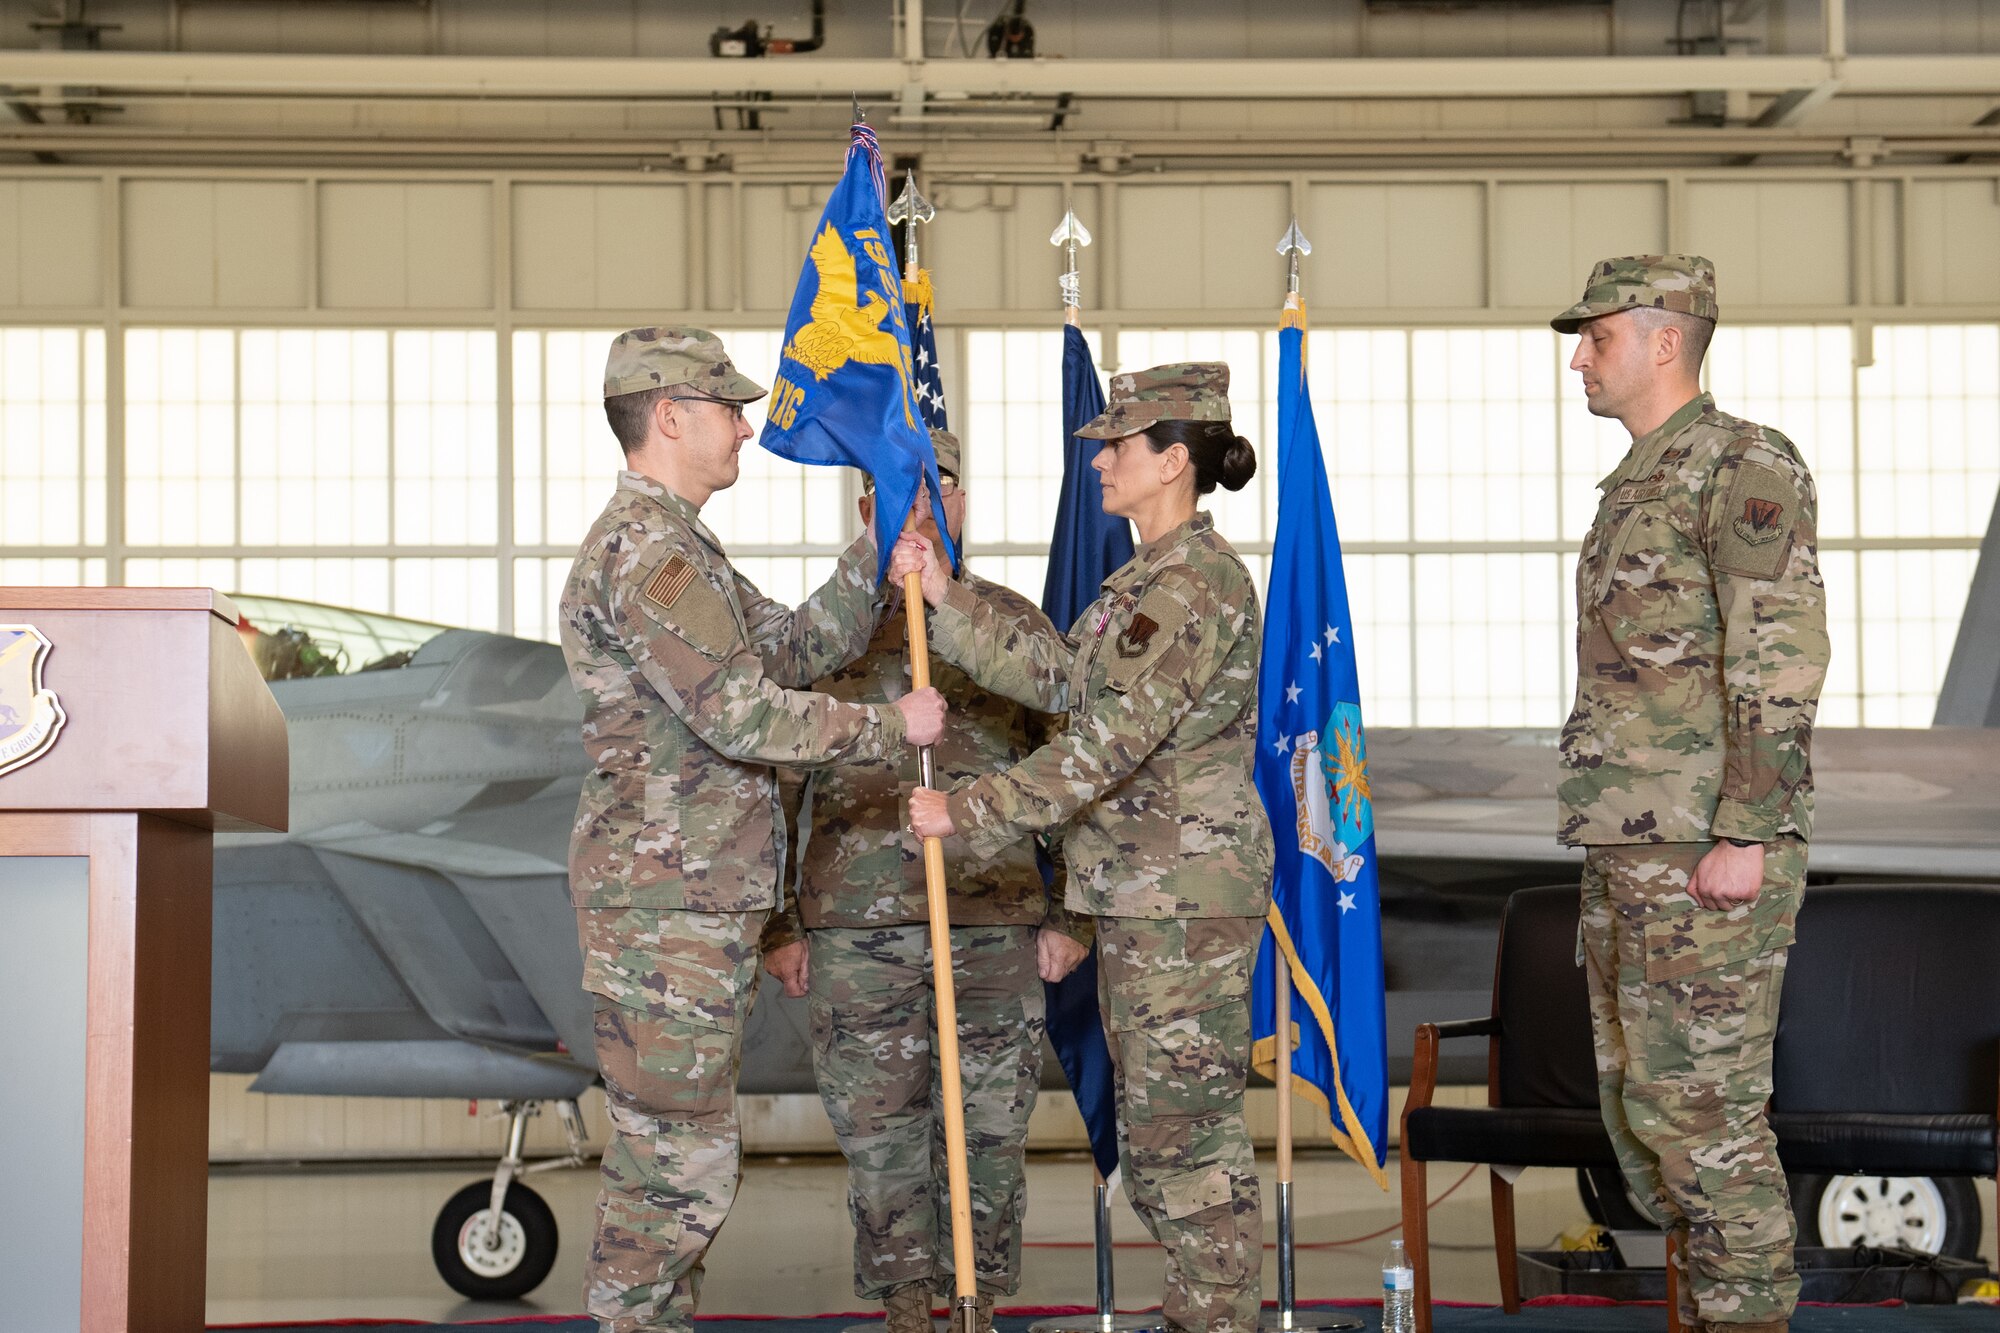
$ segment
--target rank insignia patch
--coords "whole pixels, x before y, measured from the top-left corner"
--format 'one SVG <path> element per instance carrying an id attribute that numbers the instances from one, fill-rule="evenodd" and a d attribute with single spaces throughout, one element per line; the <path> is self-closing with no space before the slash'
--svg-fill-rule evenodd
<path id="1" fill-rule="evenodd" d="M 1122 657 L 1133 658 L 1142 656 L 1159 625 L 1147 615 L 1139 613 L 1118 637 L 1116 643 L 1117 650 Z"/>
<path id="2" fill-rule="evenodd" d="M 673 555 L 651 576 L 644 589 L 644 596 L 663 608 L 672 608 L 697 575 L 693 564 L 681 556 Z"/>

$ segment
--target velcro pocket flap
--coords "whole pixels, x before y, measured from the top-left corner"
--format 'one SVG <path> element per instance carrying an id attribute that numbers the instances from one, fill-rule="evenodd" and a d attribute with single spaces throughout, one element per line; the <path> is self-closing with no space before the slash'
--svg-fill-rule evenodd
<path id="1" fill-rule="evenodd" d="M 647 953 L 642 946 L 611 953 L 594 949 L 585 954 L 584 990 L 652 1016 L 727 1032 L 736 1030 L 739 1001 L 733 973 L 720 971 L 691 960 Z"/>
<path id="2" fill-rule="evenodd" d="M 1646 981 L 1664 982 L 1733 965 L 1791 943 L 1793 927 L 1757 910 L 1754 902 L 1724 912 L 1698 908 L 1647 924 L 1644 931 L 1646 951 Z"/>
<path id="3" fill-rule="evenodd" d="M 1164 1213 L 1170 1219 L 1182 1219 L 1231 1201 L 1231 1186 L 1227 1171 L 1220 1165 L 1162 1176 L 1161 1185 Z"/>
<path id="4" fill-rule="evenodd" d="M 1210 963 L 1121 980 L 1109 989 L 1109 1005 L 1105 1020 L 1112 1031 L 1128 1031 L 1163 1024 L 1195 1015 L 1229 1001 L 1235 993 L 1222 983 L 1225 974 Z"/>

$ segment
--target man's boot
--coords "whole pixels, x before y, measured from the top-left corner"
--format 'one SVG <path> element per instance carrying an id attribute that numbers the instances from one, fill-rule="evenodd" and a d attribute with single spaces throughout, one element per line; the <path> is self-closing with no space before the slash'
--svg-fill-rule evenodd
<path id="1" fill-rule="evenodd" d="M 931 1314 L 931 1294 L 926 1283 L 912 1283 L 893 1289 L 884 1298 L 886 1333 L 933 1333 Z"/>
<path id="2" fill-rule="evenodd" d="M 1708 1322 L 1703 1325 L 1704 1333 L 1789 1333 L 1790 1326 L 1788 1319 L 1753 1323 L 1740 1323 Z"/>

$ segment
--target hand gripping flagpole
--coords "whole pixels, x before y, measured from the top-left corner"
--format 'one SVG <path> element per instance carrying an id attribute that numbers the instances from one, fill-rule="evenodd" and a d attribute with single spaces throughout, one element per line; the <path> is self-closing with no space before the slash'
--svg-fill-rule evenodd
<path id="1" fill-rule="evenodd" d="M 1059 279 L 1065 310 L 1065 323 L 1080 326 L 1080 276 L 1077 253 L 1079 247 L 1086 247 L 1092 243 L 1092 235 L 1075 215 L 1074 208 L 1070 207 L 1050 237 L 1050 244 L 1065 247 L 1067 267 Z"/>
<path id="2" fill-rule="evenodd" d="M 1365 1327 L 1361 1319 L 1314 1314 L 1303 1316 L 1296 1310 L 1295 1225 L 1293 1169 L 1292 1064 L 1295 1036 L 1291 1013 L 1293 984 L 1289 968 L 1281 957 L 1274 968 L 1274 1043 L 1276 1050 L 1276 1149 L 1278 1208 L 1277 1266 L 1278 1270 L 1278 1299 L 1276 1308 L 1261 1313 L 1260 1329 L 1285 1331 L 1326 1330 L 1356 1330 Z M 1288 278 L 1284 320 L 1304 325 L 1304 306 L 1300 291 L 1300 259 L 1313 250 L 1294 217 L 1275 250 L 1288 258 Z"/>
<path id="3" fill-rule="evenodd" d="M 1111 1227 L 1111 1187 L 1093 1165 L 1093 1245 L 1095 1264 L 1096 1314 L 1043 1318 L 1030 1325 L 1029 1333 L 1127 1333 L 1164 1328 L 1158 1315 L 1120 1315 L 1115 1312 L 1114 1249 Z M 1093 241 L 1090 233 L 1071 207 L 1050 236 L 1050 245 L 1064 248 L 1068 265 L 1059 280 L 1065 311 L 1065 323 L 1080 326 L 1081 295 L 1077 251 Z"/>

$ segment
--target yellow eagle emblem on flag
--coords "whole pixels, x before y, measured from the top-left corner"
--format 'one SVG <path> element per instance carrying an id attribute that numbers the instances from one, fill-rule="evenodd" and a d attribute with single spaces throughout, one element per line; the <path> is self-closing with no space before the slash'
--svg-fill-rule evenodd
<path id="1" fill-rule="evenodd" d="M 893 327 L 882 327 L 892 310 L 879 292 L 869 291 L 865 305 L 859 299 L 856 261 L 843 243 L 835 227 L 829 224 L 819 233 L 808 254 L 817 274 L 819 284 L 811 306 L 811 322 L 800 326 L 782 353 L 810 370 L 817 380 L 825 380 L 849 360 L 902 367 L 904 357 Z"/>

